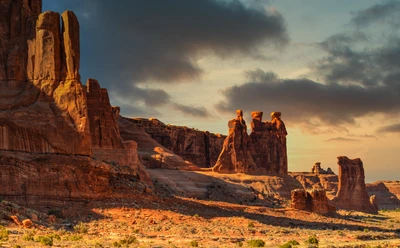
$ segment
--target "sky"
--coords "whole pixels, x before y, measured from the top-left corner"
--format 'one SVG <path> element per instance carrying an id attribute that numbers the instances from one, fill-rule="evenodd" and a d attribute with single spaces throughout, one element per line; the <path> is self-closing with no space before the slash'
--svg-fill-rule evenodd
<path id="1" fill-rule="evenodd" d="M 151 1 L 132 0 L 43 0 L 43 10 L 62 12 L 68 9 L 74 11 L 80 22 L 81 66 L 80 71 L 83 84 L 89 78 L 96 78 L 109 92 L 112 105 L 120 106 L 122 115 L 129 117 L 152 117 L 169 124 L 186 126 L 217 133 L 227 134 L 227 121 L 235 117 L 235 109 L 242 109 L 247 123 L 251 122 L 250 111 L 264 111 L 264 120 L 269 120 L 271 111 L 280 111 L 289 133 L 287 137 L 288 149 L 289 171 L 310 171 L 314 162 L 321 162 L 323 168 L 331 167 L 337 173 L 337 156 L 359 157 L 363 161 L 367 182 L 382 180 L 400 180 L 398 169 L 400 165 L 397 155 L 400 147 L 400 1 L 390 0 L 338 0 L 334 1 L 304 0 L 158 0 Z"/>

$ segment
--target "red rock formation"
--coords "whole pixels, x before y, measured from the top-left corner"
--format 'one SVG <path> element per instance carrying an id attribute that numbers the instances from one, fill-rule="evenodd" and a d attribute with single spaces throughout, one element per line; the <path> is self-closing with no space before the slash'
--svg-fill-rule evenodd
<path id="1" fill-rule="evenodd" d="M 128 135 L 130 131 L 140 130 L 139 132 L 145 131 L 149 136 L 165 148 L 179 156 L 183 159 L 192 163 L 200 167 L 210 167 L 215 164 L 222 149 L 223 142 L 226 136 L 205 132 L 182 126 L 167 125 L 156 119 L 132 118 L 131 119 L 125 118 L 125 119 L 129 121 L 129 126 L 120 123 L 125 121 L 123 116 L 118 119 L 119 124 L 126 127 L 124 131 L 121 130 L 121 135 L 124 140 L 130 139 L 135 140 L 135 136 Z M 119 114 L 119 110 L 115 109 L 115 112 Z"/>
<path id="2" fill-rule="evenodd" d="M 114 114 L 119 116 L 117 120 L 119 125 L 121 135 L 123 139 L 128 141 L 137 142 L 138 146 L 138 153 L 140 157 L 141 162 L 148 168 L 157 168 L 174 169 L 189 170 L 198 169 L 198 167 L 194 165 L 190 162 L 185 160 L 181 157 L 159 143 L 150 136 L 145 130 L 143 126 L 138 125 L 138 120 L 140 124 L 141 122 L 147 123 L 147 120 L 141 119 L 133 119 L 125 118 L 119 115 L 119 108 L 113 108 Z M 159 121 L 154 119 L 152 121 Z M 153 128 L 150 130 L 154 130 Z"/>
<path id="3" fill-rule="evenodd" d="M 279 112 L 274 112 L 270 115 L 274 117 L 272 122 L 262 122 L 263 112 L 255 111 L 251 112 L 252 118 L 251 127 L 252 131 L 250 135 L 252 154 L 253 159 L 257 166 L 258 173 L 263 174 L 277 174 L 286 175 L 288 170 L 286 146 L 286 137 L 287 133 Z"/>
<path id="4" fill-rule="evenodd" d="M 321 189 L 313 189 L 309 191 L 302 189 L 292 190 L 291 199 L 292 203 L 291 204 L 292 208 L 301 210 L 305 210 L 314 212 L 320 214 L 325 214 L 331 211 L 335 211 L 333 206 L 329 206 L 325 190 Z"/>
<path id="5" fill-rule="evenodd" d="M 83 156 L 54 155 L 50 154 L 46 155 L 0 151 L 0 178 L 2 178 L 2 187 L 0 187 L 0 194 L 3 199 L 9 199 L 20 204 L 38 205 L 45 204 L 52 204 L 52 202 L 59 201 L 63 202 L 73 200 L 93 199 L 126 198 L 145 190 L 145 186 L 139 182 L 138 175 L 134 169 L 126 166 L 115 166 Z"/>
<path id="6" fill-rule="evenodd" d="M 247 127 L 245 122 L 242 117 L 242 111 L 237 109 L 237 115 L 236 119 L 233 119 L 228 122 L 229 133 L 224 142 L 222 150 L 219 156 L 218 160 L 212 169 L 213 171 L 221 173 L 253 173 L 257 172 L 257 167 L 251 155 L 251 152 L 249 148 L 249 138 L 247 134 Z"/>
<path id="7" fill-rule="evenodd" d="M 329 169 L 325 170 L 321 167 L 321 163 L 320 162 L 316 162 L 313 167 L 311 172 L 314 174 L 318 175 L 323 174 L 333 174 L 335 173 L 331 170 L 332 169 L 328 167 L 328 168 Z"/>
<path id="8" fill-rule="evenodd" d="M 1 9 L 0 28 L 1 43 L 0 50 L 0 120 L 0 150 L 20 151 L 34 154 L 55 154 L 76 155 L 93 156 L 113 164 L 128 168 L 141 176 L 141 180 L 151 184 L 151 179 L 144 170 L 138 159 L 136 142 L 132 141 L 123 141 L 120 136 L 119 129 L 109 102 L 107 91 L 95 83 L 88 82 L 89 93 L 80 81 L 79 68 L 80 51 L 79 44 L 79 24 L 75 15 L 71 11 L 67 11 L 62 14 L 62 27 L 60 23 L 60 14 L 49 11 L 40 14 L 41 10 L 41 0 L 2 0 L 0 4 Z M 55 165 L 64 165 L 68 160 L 55 160 Z M 52 184 L 44 184 L 42 189 L 53 190 Z M 14 180 L 10 177 L 5 179 L 4 183 Z M 74 178 L 69 176 L 70 182 L 74 183 Z M 70 166 L 71 175 L 75 172 Z"/>
<path id="9" fill-rule="evenodd" d="M 380 209 L 392 209 L 400 207 L 400 201 L 396 195 L 391 192 L 384 182 L 379 181 L 374 183 L 366 184 L 366 189 L 368 193 L 372 198 L 373 195 L 375 199 L 374 201 Z"/>
<path id="10" fill-rule="evenodd" d="M 338 157 L 339 173 L 339 182 L 338 191 L 336 196 L 333 200 L 337 208 L 373 213 L 378 212 L 375 206 L 371 204 L 369 195 L 366 190 L 364 169 L 361 159 L 350 159 L 344 156 L 340 156 L 342 157 Z"/>

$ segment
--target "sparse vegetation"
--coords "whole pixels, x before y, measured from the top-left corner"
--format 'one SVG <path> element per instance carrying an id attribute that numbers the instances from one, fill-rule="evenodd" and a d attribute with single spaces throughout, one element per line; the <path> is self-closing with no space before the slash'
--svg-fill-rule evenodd
<path id="1" fill-rule="evenodd" d="M 199 245 L 197 241 L 196 240 L 192 240 L 190 243 L 190 246 L 193 247 L 198 247 Z"/>
<path id="2" fill-rule="evenodd" d="M 81 222 L 78 223 L 78 224 L 74 226 L 74 227 L 75 232 L 82 234 L 84 234 L 88 232 L 88 226 L 85 224 Z"/>
<path id="3" fill-rule="evenodd" d="M 38 236 L 35 241 L 40 243 L 41 245 L 48 246 L 53 246 L 53 237 L 51 236 Z"/>
<path id="4" fill-rule="evenodd" d="M 299 242 L 298 242 L 295 240 L 291 240 L 289 241 L 284 244 L 280 246 L 278 247 L 280 248 L 291 248 L 295 246 L 300 245 Z"/>
<path id="5" fill-rule="evenodd" d="M 255 226 L 253 222 L 249 222 L 248 224 L 248 228 L 254 228 Z"/>
<path id="6" fill-rule="evenodd" d="M 0 226 L 0 241 L 7 241 L 9 238 L 9 232 L 6 228 L 1 225 Z"/>
<path id="7" fill-rule="evenodd" d="M 132 236 L 128 236 L 124 238 L 119 241 L 117 241 L 113 242 L 113 246 L 116 247 L 129 247 L 129 245 L 133 244 L 138 242 L 136 238 Z"/>
<path id="8" fill-rule="evenodd" d="M 35 230 L 31 231 L 32 230 L 28 230 L 26 231 L 25 231 L 22 237 L 23 240 L 26 241 L 34 241 L 34 237 L 36 232 Z"/>
<path id="9" fill-rule="evenodd" d="M 263 240 L 259 239 L 255 239 L 253 240 L 248 240 L 247 243 L 250 247 L 263 247 L 265 246 L 265 242 Z"/>
<path id="10" fill-rule="evenodd" d="M 319 242 L 317 237 L 315 236 L 317 235 L 311 235 L 313 236 L 309 236 L 306 242 L 307 244 L 318 245 Z"/>

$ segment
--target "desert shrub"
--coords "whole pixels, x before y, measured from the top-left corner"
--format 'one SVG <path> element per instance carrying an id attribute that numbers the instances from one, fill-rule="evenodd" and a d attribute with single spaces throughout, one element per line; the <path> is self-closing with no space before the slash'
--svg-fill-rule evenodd
<path id="1" fill-rule="evenodd" d="M 129 247 L 130 244 L 136 243 L 138 242 L 136 238 L 132 236 L 129 236 L 125 237 L 125 238 L 118 241 L 115 241 L 113 244 L 114 247 Z"/>
<path id="2" fill-rule="evenodd" d="M 318 240 L 316 236 L 314 235 L 310 236 L 309 236 L 306 242 L 308 244 L 318 245 Z"/>
<path id="3" fill-rule="evenodd" d="M 195 240 L 194 240 L 190 242 L 190 246 L 193 247 L 198 247 L 199 245 L 197 241 Z"/>
<path id="4" fill-rule="evenodd" d="M 291 248 L 297 245 L 301 245 L 295 240 L 291 240 L 289 241 L 284 244 L 278 247 L 281 248 Z"/>
<path id="5" fill-rule="evenodd" d="M 0 241 L 7 241 L 9 237 L 9 232 L 6 228 L 1 225 L 0 226 Z"/>
<path id="6" fill-rule="evenodd" d="M 247 243 L 250 247 L 263 247 L 265 246 L 265 242 L 263 240 L 259 239 L 254 239 L 256 240 L 248 240 Z"/>
<path id="7" fill-rule="evenodd" d="M 78 241 L 82 239 L 83 239 L 83 237 L 79 235 L 67 235 L 69 236 L 65 236 L 64 235 L 63 240 L 68 241 Z"/>
<path id="8" fill-rule="evenodd" d="M 253 222 L 249 222 L 248 224 L 248 228 L 254 228 L 255 226 Z"/>
<path id="9" fill-rule="evenodd" d="M 85 224 L 81 222 L 78 223 L 78 224 L 73 227 L 75 231 L 76 232 L 82 234 L 87 233 L 88 231 L 88 226 Z"/>
<path id="10" fill-rule="evenodd" d="M 13 248 L 23 248 L 19 245 L 14 245 Z"/>
<path id="11" fill-rule="evenodd" d="M 53 237 L 49 236 L 38 236 L 36 240 L 35 241 L 40 243 L 42 245 L 48 246 L 52 246 L 53 244 Z"/>
<path id="12" fill-rule="evenodd" d="M 23 240 L 26 241 L 34 241 L 34 237 L 36 232 L 33 230 L 34 231 L 27 230 L 29 231 L 25 231 L 22 237 Z"/>

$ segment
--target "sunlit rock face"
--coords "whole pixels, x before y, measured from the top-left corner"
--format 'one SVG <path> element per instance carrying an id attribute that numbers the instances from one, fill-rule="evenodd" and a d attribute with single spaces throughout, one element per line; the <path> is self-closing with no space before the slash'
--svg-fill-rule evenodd
<path id="1" fill-rule="evenodd" d="M 1 1 L 1 11 L 7 11 L 1 20 L 1 40 L 0 99 L 0 149 L 38 153 L 46 153 L 92 155 L 87 109 L 86 92 L 79 80 L 79 63 L 71 63 L 75 66 L 66 66 L 66 54 L 79 53 L 79 34 L 72 34 L 70 26 L 79 26 L 75 16 L 71 11 L 63 14 L 63 27 L 60 23 L 60 14 L 49 11 L 41 14 L 41 1 L 10 1 Z M 64 40 L 68 41 L 68 45 L 63 45 Z M 79 61 L 79 56 L 73 58 Z"/>
<path id="2" fill-rule="evenodd" d="M 335 211 L 335 207 L 328 204 L 328 199 L 326 193 L 324 189 L 314 189 L 308 190 L 300 189 L 296 189 L 291 191 L 291 204 L 292 208 L 302 210 L 311 211 L 320 214 L 325 214 L 329 212 Z"/>
<path id="3" fill-rule="evenodd" d="M 39 189 L 49 196 L 54 194 L 60 197 L 82 197 L 90 193 L 86 188 L 107 187 L 108 183 L 98 183 L 104 178 L 112 179 L 118 174 L 126 176 L 130 180 L 140 180 L 151 185 L 151 179 L 140 164 L 137 154 L 137 144 L 133 141 L 125 141 L 120 137 L 119 130 L 107 93 L 95 80 L 89 80 L 88 87 L 81 84 L 79 72 L 80 49 L 79 44 L 79 24 L 74 12 L 66 11 L 61 15 L 51 11 L 41 12 L 42 3 L 38 0 L 1 0 L 0 6 L 0 151 L 5 152 L 3 156 L 15 154 L 25 154 L 23 159 L 4 158 L 1 165 L 4 173 L 0 175 L 3 185 L 12 185 L 14 181 L 26 186 L 8 190 L 4 187 L 0 188 L 0 194 L 17 196 L 27 194 L 28 186 L 31 193 L 37 194 L 35 187 L 39 174 L 48 172 L 34 166 L 40 166 L 40 162 L 47 159 L 53 163 L 52 170 L 59 172 L 58 176 L 65 176 L 66 184 L 77 185 L 87 185 L 81 187 L 82 193 L 75 195 L 62 185 L 56 187 L 56 182 L 48 180 L 41 181 Z M 94 173 L 91 179 L 79 174 L 83 170 L 74 170 L 73 166 L 86 166 L 88 173 Z M 82 155 L 85 159 L 79 160 L 69 155 Z M 32 176 L 26 176 L 25 169 L 33 172 Z M 117 167 L 110 168 L 110 164 Z M 55 194 L 58 189 L 60 194 Z M 95 157 L 97 162 L 93 162 Z"/>
<path id="4" fill-rule="evenodd" d="M 229 134 L 225 141 L 218 160 L 213 169 L 214 171 L 224 173 L 248 173 L 280 175 L 286 175 L 288 171 L 288 166 L 286 140 L 287 132 L 284 124 L 280 117 L 282 113 L 278 112 L 271 113 L 272 118 L 271 122 L 262 122 L 263 112 L 259 111 L 250 112 L 252 116 L 251 129 L 251 134 L 247 136 L 247 126 L 243 119 L 241 110 L 238 110 L 236 119 L 230 120 L 228 124 L 229 128 Z"/>
<path id="5" fill-rule="evenodd" d="M 148 119 L 144 118 L 127 118 L 119 117 L 118 120 L 121 130 L 121 135 L 124 140 L 135 140 L 139 143 L 140 139 L 139 149 L 143 156 L 142 162 L 147 164 L 150 168 L 170 168 L 186 166 L 181 162 L 184 160 L 197 166 L 207 168 L 215 164 L 221 151 L 225 136 L 223 135 L 206 132 L 183 126 L 167 125 L 157 119 L 152 118 Z M 158 146 L 154 142 L 158 143 L 161 150 L 158 152 L 153 149 Z M 148 153 L 151 159 L 146 159 L 146 153 Z M 155 157 L 156 155 L 163 156 L 158 159 Z M 175 160 L 177 165 L 170 164 Z M 173 153 L 182 158 L 178 159 Z M 165 151 L 160 151 L 165 149 Z"/>
<path id="6" fill-rule="evenodd" d="M 365 182 L 365 177 L 363 165 L 361 159 L 350 159 L 344 156 L 338 157 L 339 174 L 339 178 L 338 191 L 335 198 L 333 200 L 337 208 L 360 211 L 364 212 L 375 213 L 377 212 L 377 206 L 372 204 L 370 201 L 370 197 L 367 192 Z"/>

